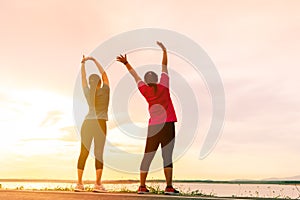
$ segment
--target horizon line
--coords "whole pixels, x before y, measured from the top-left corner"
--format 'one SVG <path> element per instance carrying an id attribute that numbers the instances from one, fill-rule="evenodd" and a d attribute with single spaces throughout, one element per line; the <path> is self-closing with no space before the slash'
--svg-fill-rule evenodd
<path id="1" fill-rule="evenodd" d="M 243 179 L 237 180 L 211 180 L 189 179 L 183 180 L 179 179 L 175 180 L 173 180 L 173 182 L 182 183 L 201 183 L 230 184 L 300 184 L 300 179 L 298 180 L 279 179 L 277 180 L 247 180 L 249 179 L 241 180 Z M 36 182 L 36 183 L 40 182 L 65 183 L 76 183 L 77 181 L 78 180 L 64 179 L 22 179 L 10 178 L 8 179 L 0 179 L 0 183 L 3 182 Z M 137 179 L 121 179 L 119 180 L 103 180 L 101 181 L 105 184 L 119 184 L 123 183 L 130 184 L 137 183 L 140 181 Z M 147 180 L 147 182 L 165 182 L 165 180 L 163 179 L 150 179 L 152 180 Z M 88 180 L 84 181 L 86 184 L 92 184 L 96 181 L 92 180 Z"/>

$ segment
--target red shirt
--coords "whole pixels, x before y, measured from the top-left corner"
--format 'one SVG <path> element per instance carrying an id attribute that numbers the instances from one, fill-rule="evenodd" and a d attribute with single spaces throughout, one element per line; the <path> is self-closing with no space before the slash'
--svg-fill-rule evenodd
<path id="1" fill-rule="evenodd" d="M 156 93 L 153 87 L 149 86 L 142 81 L 141 80 L 137 82 L 138 88 L 141 93 L 145 98 L 147 101 L 149 105 L 148 109 L 150 114 L 149 125 L 160 124 L 167 122 L 176 122 L 177 120 L 176 114 L 174 108 L 170 95 L 169 86 L 169 77 L 167 73 L 163 72 L 161 75 L 160 81 L 157 85 L 157 88 Z"/>

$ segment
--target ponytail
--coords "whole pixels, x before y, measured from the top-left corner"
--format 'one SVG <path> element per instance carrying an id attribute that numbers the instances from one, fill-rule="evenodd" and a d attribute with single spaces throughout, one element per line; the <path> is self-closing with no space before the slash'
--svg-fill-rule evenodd
<path id="1" fill-rule="evenodd" d="M 154 89 L 154 93 L 156 94 L 157 90 L 157 84 L 155 83 L 149 83 L 151 84 L 147 84 Z"/>
<path id="2" fill-rule="evenodd" d="M 90 87 L 90 99 L 91 105 L 94 109 L 96 106 L 96 97 L 97 87 Z"/>

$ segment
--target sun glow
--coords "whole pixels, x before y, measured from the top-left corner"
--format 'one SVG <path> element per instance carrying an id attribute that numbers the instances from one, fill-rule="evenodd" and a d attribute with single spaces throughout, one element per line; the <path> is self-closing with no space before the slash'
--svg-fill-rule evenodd
<path id="1" fill-rule="evenodd" d="M 34 90 L 25 91 L 14 90 L 10 91 L 6 91 L 2 92 L 1 102 L 0 106 L 1 114 L 0 116 L 1 132 L 5 134 L 5 140 L 0 140 L 1 147 L 13 147 L 9 153 L 17 152 L 26 155 L 31 155 L 47 153 L 52 153 L 42 147 L 48 146 L 57 147 L 51 149 L 56 149 L 60 144 L 55 141 L 58 140 L 62 140 L 67 137 L 68 134 L 72 134 L 71 129 L 67 127 L 72 125 L 72 120 L 71 99 L 49 92 Z M 74 133 L 74 137 L 76 140 L 76 136 Z"/>

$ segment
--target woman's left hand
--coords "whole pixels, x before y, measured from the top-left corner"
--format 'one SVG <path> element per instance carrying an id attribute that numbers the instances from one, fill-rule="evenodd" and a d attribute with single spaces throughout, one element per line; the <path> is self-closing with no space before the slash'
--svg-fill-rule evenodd
<path id="1" fill-rule="evenodd" d="M 83 63 L 88 60 L 90 60 L 94 61 L 95 59 L 92 57 L 91 56 L 87 57 L 85 57 L 84 54 L 81 62 Z"/>
<path id="2" fill-rule="evenodd" d="M 81 61 L 81 63 L 85 63 L 86 59 L 85 55 L 83 55 L 83 57 Z"/>
<path id="3" fill-rule="evenodd" d="M 117 56 L 116 60 L 124 64 L 128 63 L 126 53 L 124 56 L 120 54 L 120 56 Z"/>

